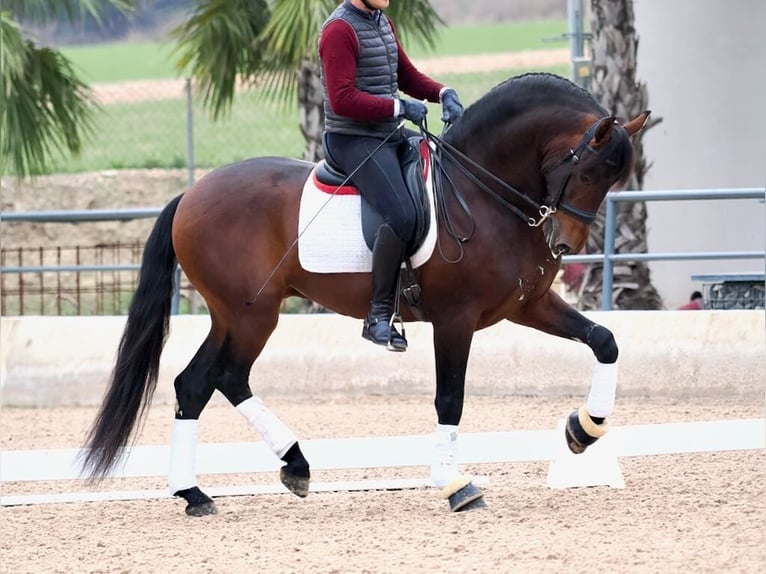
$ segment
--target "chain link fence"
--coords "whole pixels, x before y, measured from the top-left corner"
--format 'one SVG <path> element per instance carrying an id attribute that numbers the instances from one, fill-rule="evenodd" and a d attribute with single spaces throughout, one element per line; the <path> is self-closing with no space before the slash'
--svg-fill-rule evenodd
<path id="1" fill-rule="evenodd" d="M 49 169 L 50 173 L 75 173 L 114 169 L 146 169 L 211 168 L 254 156 L 275 155 L 298 158 L 302 156 L 304 143 L 300 131 L 297 105 L 269 103 L 259 91 L 242 90 L 237 93 L 229 112 L 214 121 L 209 112 L 204 109 L 201 96 L 196 94 L 189 80 L 155 80 L 98 84 L 92 86 L 99 107 L 94 116 L 95 124 L 92 138 L 78 157 L 53 158 Z"/>

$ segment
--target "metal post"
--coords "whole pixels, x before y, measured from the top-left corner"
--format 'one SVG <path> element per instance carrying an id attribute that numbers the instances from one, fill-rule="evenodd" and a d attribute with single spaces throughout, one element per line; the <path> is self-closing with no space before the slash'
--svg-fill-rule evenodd
<path id="1" fill-rule="evenodd" d="M 590 58 L 585 57 L 585 43 L 586 39 L 590 38 L 590 34 L 585 32 L 583 22 L 584 17 L 583 12 L 583 0 L 567 0 L 568 26 L 568 34 L 570 49 L 570 74 L 573 81 L 585 89 L 589 89 L 592 63 Z"/>
<path id="2" fill-rule="evenodd" d="M 582 0 L 568 0 L 568 19 L 570 52 L 573 64 L 576 59 L 584 56 L 584 40 L 582 18 L 583 20 L 582 9 Z"/>
<path id="3" fill-rule="evenodd" d="M 194 183 L 195 179 L 194 171 L 195 172 L 194 146 L 193 135 L 193 104 L 191 79 L 187 77 L 185 86 L 187 109 L 187 132 L 186 136 L 187 142 L 188 185 L 191 187 Z"/>
<path id="4" fill-rule="evenodd" d="M 604 261 L 602 275 L 602 310 L 612 310 L 613 276 L 613 263 L 612 258 L 615 248 L 616 210 L 615 203 L 611 197 L 607 195 L 605 221 Z"/>

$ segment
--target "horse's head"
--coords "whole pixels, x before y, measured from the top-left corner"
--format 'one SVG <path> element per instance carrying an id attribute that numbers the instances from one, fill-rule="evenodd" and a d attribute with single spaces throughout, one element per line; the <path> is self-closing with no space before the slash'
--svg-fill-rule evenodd
<path id="1" fill-rule="evenodd" d="M 639 132 L 647 122 L 650 112 L 646 111 L 625 124 L 621 124 L 612 116 L 594 120 L 592 116 L 587 119 L 583 132 L 560 136 L 551 141 L 546 151 L 543 164 L 548 196 L 545 203 L 556 211 L 545 222 L 543 228 L 548 245 L 554 257 L 569 253 L 578 253 L 583 247 L 588 236 L 589 226 L 595 219 L 600 206 L 609 190 L 617 183 L 627 179 L 632 165 L 633 152 L 630 137 Z"/>

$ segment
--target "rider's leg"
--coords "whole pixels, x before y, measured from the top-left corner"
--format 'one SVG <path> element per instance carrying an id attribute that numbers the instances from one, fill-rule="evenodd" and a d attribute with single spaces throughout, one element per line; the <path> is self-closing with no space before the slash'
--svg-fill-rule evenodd
<path id="1" fill-rule="evenodd" d="M 370 310 L 363 329 L 363 336 L 377 344 L 385 345 L 389 350 L 404 351 L 407 346 L 406 339 L 391 325 L 392 305 L 398 281 L 398 277 L 407 242 L 412 238 L 416 224 L 416 210 L 408 191 L 402 175 L 397 151 L 401 141 L 401 137 L 393 138 L 381 146 L 381 140 L 377 138 L 334 134 L 328 134 L 326 141 L 334 159 L 347 174 L 358 169 L 352 180 L 363 196 L 383 218 L 384 222 L 377 231 L 372 260 L 373 295 Z"/>
<path id="2" fill-rule="evenodd" d="M 407 347 L 407 341 L 393 326 L 391 321 L 393 302 L 398 281 L 398 276 L 404 254 L 405 244 L 394 232 L 388 224 L 384 223 L 378 228 L 372 254 L 372 274 L 373 294 L 369 313 L 365 320 L 362 334 L 364 338 L 395 351 L 404 351 Z"/>

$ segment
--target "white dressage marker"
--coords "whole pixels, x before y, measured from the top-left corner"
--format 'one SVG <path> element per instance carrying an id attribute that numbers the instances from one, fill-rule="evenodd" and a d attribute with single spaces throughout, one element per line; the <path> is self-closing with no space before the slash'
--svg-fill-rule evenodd
<path id="1" fill-rule="evenodd" d="M 762 419 L 752 419 L 613 427 L 607 435 L 613 443 L 615 456 L 622 457 L 717 451 L 764 449 L 766 422 Z M 313 470 L 329 470 L 429 466 L 432 449 L 432 436 L 411 436 L 308 440 L 301 442 L 301 447 Z M 460 435 L 458 458 L 459 464 L 486 464 L 556 460 L 564 440 L 563 429 L 485 433 L 465 433 Z M 31 481 L 70 480 L 79 478 L 78 449 L 0 451 L 0 483 Z M 248 443 L 199 444 L 196 470 L 199 475 L 268 472 L 277 471 L 282 464 L 263 442 Z M 111 477 L 133 477 L 164 476 L 168 472 L 169 446 L 139 446 L 127 449 L 128 457 L 112 472 Z M 27 495 L 0 497 L 0 506 L 73 501 L 167 497 L 167 491 L 140 491 L 124 493 L 88 492 L 47 495 Z M 407 481 L 362 481 L 355 483 L 315 483 L 311 489 L 352 490 L 418 488 L 428 485 L 426 478 Z M 258 486 L 253 485 L 226 489 L 208 489 L 213 496 L 286 492 L 282 485 Z"/>
<path id="2" fill-rule="evenodd" d="M 588 447 L 586 451 L 580 454 L 575 454 L 569 449 L 564 440 L 559 441 L 556 455 L 549 467 L 546 484 L 550 488 L 568 488 L 577 487 L 608 486 L 614 488 L 624 488 L 625 484 L 617 453 L 617 444 L 620 436 L 615 437 L 613 432 L 609 432 L 596 442 Z M 562 419 L 559 423 L 557 429 L 557 434 L 563 438 L 566 419 Z"/>

